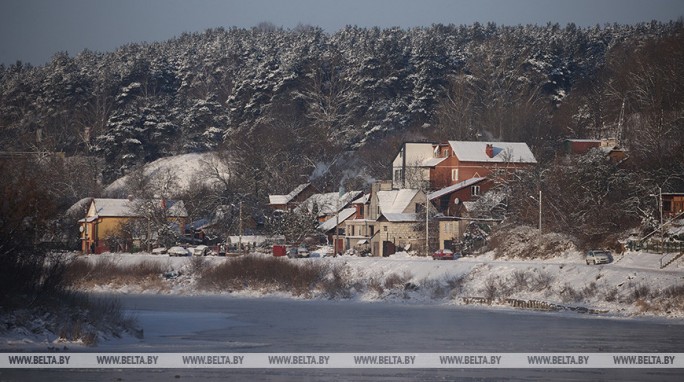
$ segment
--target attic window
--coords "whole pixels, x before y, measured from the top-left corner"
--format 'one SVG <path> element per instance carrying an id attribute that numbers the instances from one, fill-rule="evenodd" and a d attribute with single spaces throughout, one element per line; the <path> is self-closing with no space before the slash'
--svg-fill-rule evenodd
<path id="1" fill-rule="evenodd" d="M 476 196 L 480 195 L 480 186 L 476 185 L 472 186 L 471 187 L 471 194 L 472 196 Z"/>

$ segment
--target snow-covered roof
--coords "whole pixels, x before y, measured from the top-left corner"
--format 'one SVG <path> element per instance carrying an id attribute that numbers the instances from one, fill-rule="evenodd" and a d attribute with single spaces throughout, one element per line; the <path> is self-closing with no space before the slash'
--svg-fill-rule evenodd
<path id="1" fill-rule="evenodd" d="M 88 212 L 89 217 L 95 216 L 102 217 L 138 217 L 141 215 L 139 211 L 138 204 L 139 200 L 120 199 L 94 198 L 92 201 L 91 206 Z M 187 212 L 182 201 L 178 201 L 166 200 L 167 215 L 175 217 L 187 217 Z M 160 205 L 164 202 L 161 199 L 152 200 Z"/>
<path id="2" fill-rule="evenodd" d="M 444 188 L 429 194 L 428 195 L 429 200 L 433 200 L 440 197 L 454 192 L 470 186 L 482 181 L 487 178 L 481 177 L 474 177 Z"/>
<path id="3" fill-rule="evenodd" d="M 87 197 L 81 199 L 77 202 L 72 205 L 65 213 L 66 216 L 82 216 L 85 211 L 86 213 L 90 206 L 92 199 L 91 197 Z"/>
<path id="4" fill-rule="evenodd" d="M 462 203 L 464 207 L 465 207 L 467 211 L 472 211 L 474 208 L 476 204 L 476 202 L 472 201 L 467 201 Z"/>
<path id="5" fill-rule="evenodd" d="M 88 216 L 111 217 L 135 217 L 140 215 L 135 210 L 135 206 L 131 200 L 127 199 L 118 199 L 96 198 L 92 200 L 91 208 L 88 212 Z"/>
<path id="6" fill-rule="evenodd" d="M 303 191 L 306 187 L 310 185 L 310 183 L 305 183 L 298 186 L 286 195 L 269 195 L 269 201 L 271 205 L 281 205 L 289 203 L 293 199 Z"/>
<path id="7" fill-rule="evenodd" d="M 351 217 L 356 213 L 356 208 L 346 208 L 341 211 L 336 215 L 322 223 L 318 225 L 318 230 L 325 232 L 332 230 L 336 227 L 337 223 L 341 223 L 345 221 Z"/>
<path id="8" fill-rule="evenodd" d="M 420 190 L 414 189 L 399 189 L 401 190 L 378 191 L 377 194 L 380 210 L 382 214 L 402 213 L 406 210 L 410 203 Z"/>
<path id="9" fill-rule="evenodd" d="M 529 148 L 526 143 L 520 142 L 493 142 L 493 143 L 474 141 L 448 141 L 455 155 L 460 161 L 479 162 L 506 162 L 529 163 L 536 163 L 536 159 Z M 490 158 L 485 151 L 488 144 L 492 144 L 494 156 Z"/>
<path id="10" fill-rule="evenodd" d="M 354 204 L 367 204 L 370 198 L 370 193 L 367 193 L 362 196 L 356 199 L 351 203 Z"/>
<path id="11" fill-rule="evenodd" d="M 418 215 L 415 213 L 383 213 L 382 215 L 390 222 L 414 222 L 418 220 Z"/>
<path id="12" fill-rule="evenodd" d="M 362 191 L 350 191 L 341 195 L 339 193 L 335 192 L 319 194 L 314 194 L 298 206 L 296 210 L 300 210 L 305 209 L 310 212 L 313 210 L 314 205 L 318 205 L 318 211 L 320 215 L 330 215 L 335 213 L 342 209 L 362 194 Z"/>
<path id="13" fill-rule="evenodd" d="M 446 157 L 434 157 L 432 158 L 428 158 L 424 160 L 421 164 L 422 167 L 433 167 L 437 165 L 447 159 Z"/>

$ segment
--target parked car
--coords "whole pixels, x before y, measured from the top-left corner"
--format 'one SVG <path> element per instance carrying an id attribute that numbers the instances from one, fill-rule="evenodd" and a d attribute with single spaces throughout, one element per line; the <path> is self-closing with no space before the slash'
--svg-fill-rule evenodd
<path id="1" fill-rule="evenodd" d="M 162 254 L 166 254 L 167 253 L 167 249 L 164 247 L 160 247 L 152 249 L 152 254 L 158 255 Z"/>
<path id="2" fill-rule="evenodd" d="M 193 249 L 193 255 L 196 256 L 205 256 L 209 254 L 210 250 L 210 249 L 208 246 L 204 245 L 199 245 Z"/>
<path id="3" fill-rule="evenodd" d="M 587 265 L 592 264 L 596 265 L 597 264 L 604 264 L 611 263 L 612 259 L 610 251 L 604 250 L 591 250 L 586 253 L 585 259 Z"/>
<path id="4" fill-rule="evenodd" d="M 452 251 L 448 249 L 441 249 L 436 251 L 432 254 L 432 258 L 435 260 L 454 260 L 460 257 L 460 253 L 455 253 Z"/>
<path id="5" fill-rule="evenodd" d="M 309 257 L 309 252 L 307 248 L 303 246 L 301 246 L 297 248 L 297 257 L 303 258 L 305 257 Z"/>
<path id="6" fill-rule="evenodd" d="M 170 248 L 167 252 L 170 256 L 190 256 L 191 252 L 185 248 L 180 246 L 175 246 Z"/>

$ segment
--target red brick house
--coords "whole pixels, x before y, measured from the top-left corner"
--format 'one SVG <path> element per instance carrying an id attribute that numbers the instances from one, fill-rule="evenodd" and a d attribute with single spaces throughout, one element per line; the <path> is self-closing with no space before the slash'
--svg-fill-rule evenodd
<path id="1" fill-rule="evenodd" d="M 441 144 L 435 147 L 439 156 L 445 158 L 430 169 L 431 189 L 439 189 L 460 183 L 467 179 L 490 177 L 501 172 L 508 172 L 530 167 L 537 163 L 535 158 L 526 143 L 508 142 L 497 142 L 493 143 L 460 141 L 449 141 L 448 144 Z"/>
<path id="2" fill-rule="evenodd" d="M 435 207 L 439 213 L 449 216 L 457 216 L 462 202 L 467 202 L 472 200 L 491 189 L 495 182 L 487 178 L 477 177 L 471 178 L 450 186 L 441 189 L 428 194 L 428 198 Z"/>
<path id="3" fill-rule="evenodd" d="M 528 146 L 524 143 L 514 142 L 495 142 L 491 143 L 474 141 L 450 141 L 442 143 L 424 143 L 408 142 L 403 145 L 393 162 L 393 188 L 415 188 L 420 182 L 429 182 L 429 189 L 436 190 L 456 184 L 468 179 L 489 177 L 496 172 L 508 172 L 529 167 L 537 163 L 535 158 Z"/>
<path id="4" fill-rule="evenodd" d="M 614 139 L 566 139 L 563 144 L 563 147 L 566 154 L 585 154 L 591 150 L 596 149 L 602 150 L 609 159 L 617 163 L 627 159 L 627 153 L 617 145 L 617 141 Z"/>

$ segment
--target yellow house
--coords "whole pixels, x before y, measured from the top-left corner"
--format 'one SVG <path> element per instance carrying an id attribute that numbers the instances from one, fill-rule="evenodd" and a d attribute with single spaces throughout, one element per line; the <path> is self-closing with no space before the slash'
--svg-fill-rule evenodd
<path id="1" fill-rule="evenodd" d="M 163 211 L 170 225 L 177 229 L 180 236 L 184 234 L 188 215 L 185 209 L 183 201 L 171 201 L 163 199 L 144 200 L 92 198 L 85 218 L 79 220 L 83 253 L 102 253 L 110 250 L 115 251 L 122 248 L 109 248 L 108 239 L 121 236 L 123 225 L 137 219 L 146 219 L 143 215 L 141 205 L 156 207 Z"/>

